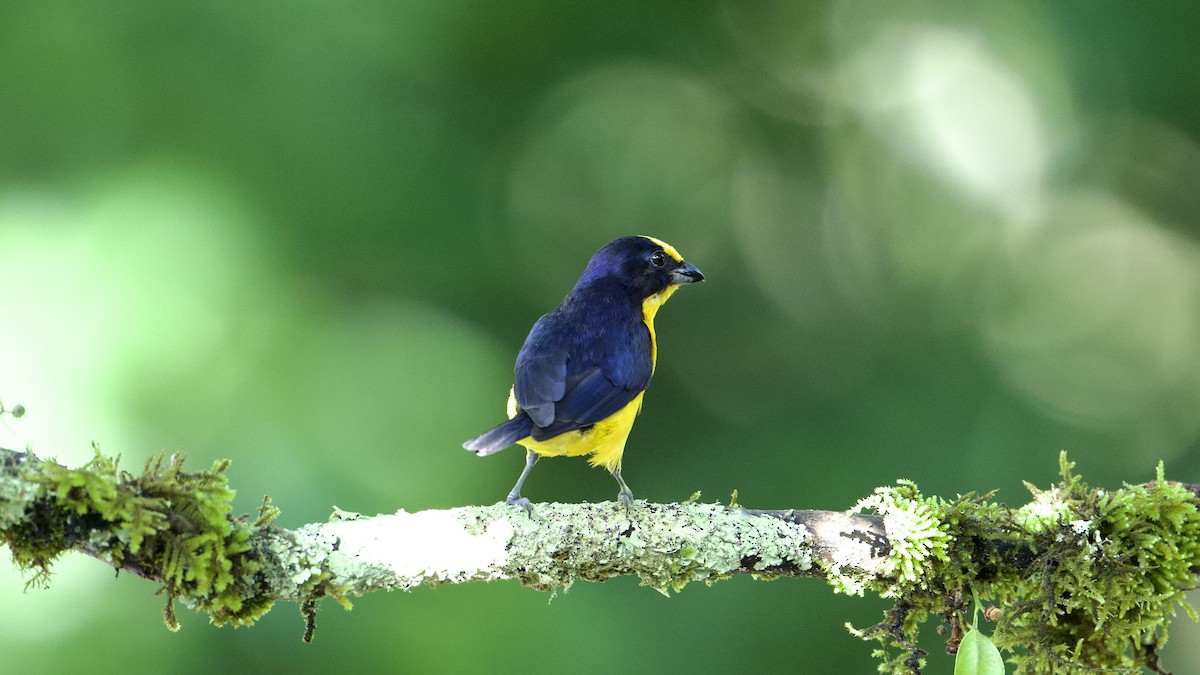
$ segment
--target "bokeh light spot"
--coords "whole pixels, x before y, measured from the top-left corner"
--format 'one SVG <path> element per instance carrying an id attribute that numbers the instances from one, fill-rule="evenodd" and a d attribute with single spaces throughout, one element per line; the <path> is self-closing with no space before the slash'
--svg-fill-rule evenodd
<path id="1" fill-rule="evenodd" d="M 993 361 L 1010 384 L 1048 414 L 1091 429 L 1135 428 L 1152 423 L 1165 425 L 1175 443 L 1161 443 L 1160 454 L 1176 453 L 1200 424 L 1200 359 L 1194 347 L 1200 340 L 1200 253 L 1194 243 L 1164 231 L 1143 215 L 1103 194 L 1084 194 L 1062 199 L 1051 211 L 1044 240 L 1015 254 L 1007 267 L 1000 272 L 983 306 L 981 329 Z M 1190 411 L 1178 403 L 1191 400 Z"/>
<path id="2" fill-rule="evenodd" d="M 1054 144 L 1044 107 L 1046 100 L 1033 84 L 992 50 L 980 35 L 959 28 L 929 23 L 899 22 L 881 27 L 872 40 L 846 60 L 842 68 L 843 97 L 879 138 L 965 195 L 1008 213 L 1022 213 L 1040 200 Z"/>

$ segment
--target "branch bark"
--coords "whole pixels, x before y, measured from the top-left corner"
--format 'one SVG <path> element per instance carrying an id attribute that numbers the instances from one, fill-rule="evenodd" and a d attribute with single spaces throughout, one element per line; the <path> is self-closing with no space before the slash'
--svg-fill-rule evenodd
<path id="1" fill-rule="evenodd" d="M 886 535 L 879 517 L 819 511 L 755 511 L 712 504 L 658 504 L 636 501 L 629 515 L 620 503 L 579 504 L 537 503 L 530 514 L 507 503 L 375 516 L 344 515 L 333 522 L 309 525 L 293 530 L 273 530 L 263 534 L 273 565 L 287 578 L 300 558 L 322 563 L 333 572 L 329 583 L 353 593 L 451 583 L 516 579 L 534 588 L 553 589 L 579 580 L 602 581 L 615 576 L 634 575 L 658 590 L 678 589 L 690 581 L 712 581 L 736 573 L 768 576 L 823 577 L 833 563 L 849 574 L 874 575 L 887 554 Z M 281 599 L 302 598 L 305 589 L 295 586 L 278 588 Z"/>

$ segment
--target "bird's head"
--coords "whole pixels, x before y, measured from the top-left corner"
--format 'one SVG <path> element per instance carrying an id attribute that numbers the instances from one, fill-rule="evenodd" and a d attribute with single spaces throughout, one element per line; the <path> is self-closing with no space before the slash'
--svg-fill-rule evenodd
<path id="1" fill-rule="evenodd" d="M 693 265 L 685 261 L 675 248 L 660 240 L 646 236 L 631 236 L 614 240 L 603 247 L 592 257 L 584 271 L 577 286 L 603 281 L 616 281 L 643 299 L 661 292 L 670 287 L 704 280 L 704 275 Z"/>

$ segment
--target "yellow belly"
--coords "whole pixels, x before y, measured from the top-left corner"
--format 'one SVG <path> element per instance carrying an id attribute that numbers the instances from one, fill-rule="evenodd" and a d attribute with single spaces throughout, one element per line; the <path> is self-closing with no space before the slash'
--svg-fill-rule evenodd
<path id="1" fill-rule="evenodd" d="M 603 465 L 609 472 L 621 468 L 621 461 L 626 442 L 636 416 L 641 408 L 644 391 L 623 408 L 609 417 L 584 430 L 571 431 L 543 441 L 536 441 L 529 436 L 516 442 L 541 456 L 573 456 L 590 455 L 589 464 L 594 467 Z"/>

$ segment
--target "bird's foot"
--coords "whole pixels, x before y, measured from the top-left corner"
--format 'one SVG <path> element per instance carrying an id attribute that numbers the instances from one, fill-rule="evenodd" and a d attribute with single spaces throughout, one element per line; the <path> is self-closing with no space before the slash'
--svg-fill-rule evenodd
<path id="1" fill-rule="evenodd" d="M 532 517 L 532 506 L 530 501 L 526 498 L 522 497 L 515 493 L 511 493 L 505 500 L 507 504 L 518 506 L 526 511 L 527 516 Z"/>
<path id="2" fill-rule="evenodd" d="M 632 516 L 632 510 L 631 506 L 633 498 L 631 490 L 626 489 L 619 492 L 618 497 L 619 501 L 624 505 L 627 515 Z"/>
<path id="3" fill-rule="evenodd" d="M 622 477 L 620 468 L 619 467 L 612 470 L 611 473 L 619 485 L 620 489 L 618 496 L 619 501 L 624 505 L 627 515 L 631 517 L 632 513 L 631 505 L 633 499 L 633 495 L 631 490 Z"/>

